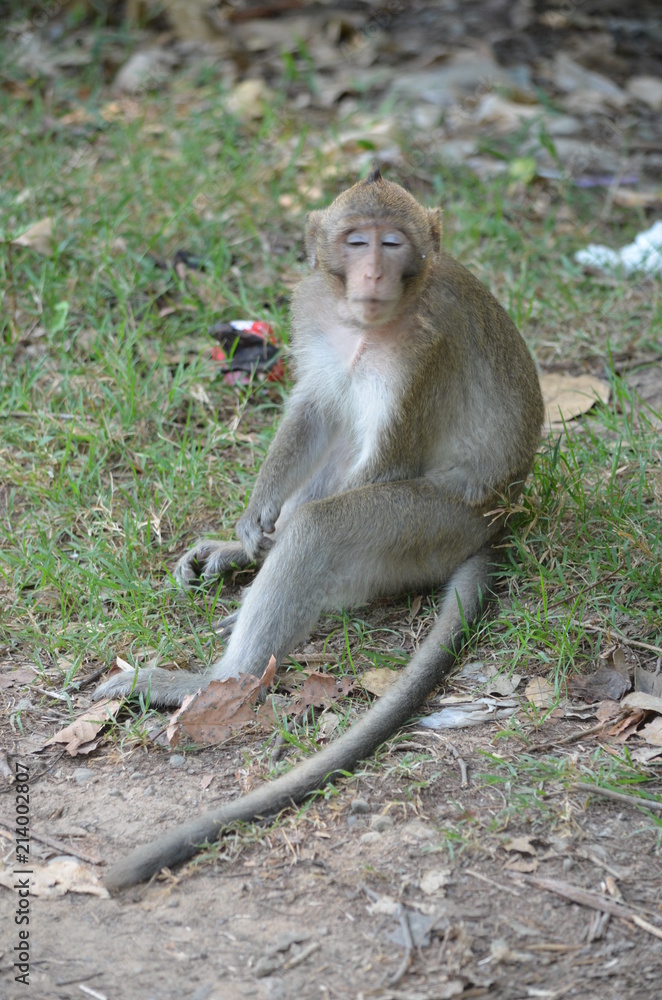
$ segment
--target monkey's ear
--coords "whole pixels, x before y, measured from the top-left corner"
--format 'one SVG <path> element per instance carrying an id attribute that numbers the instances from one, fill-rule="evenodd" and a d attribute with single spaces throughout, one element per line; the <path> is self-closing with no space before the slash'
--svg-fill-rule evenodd
<path id="1" fill-rule="evenodd" d="M 310 266 L 314 269 L 317 265 L 317 239 L 320 227 L 322 216 L 322 211 L 318 210 L 309 213 L 305 233 L 305 242 L 306 250 Z"/>
<path id="2" fill-rule="evenodd" d="M 438 208 L 428 210 L 428 217 L 431 237 L 435 252 L 439 250 L 441 243 L 442 227 L 441 210 Z"/>

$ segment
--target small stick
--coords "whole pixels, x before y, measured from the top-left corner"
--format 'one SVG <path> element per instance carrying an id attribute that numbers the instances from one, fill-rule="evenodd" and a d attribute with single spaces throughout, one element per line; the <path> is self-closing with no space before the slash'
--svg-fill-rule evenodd
<path id="1" fill-rule="evenodd" d="M 572 791 L 584 791 L 597 794 L 615 801 L 626 804 L 644 808 L 648 808 L 654 811 L 662 812 L 662 801 L 646 799 L 642 797 L 629 795 L 617 792 L 595 785 L 583 782 L 572 783 L 570 787 Z"/>
<path id="2" fill-rule="evenodd" d="M 104 664 L 95 670 L 90 674 L 86 676 L 79 681 L 75 680 L 73 683 L 79 691 L 93 683 L 100 677 L 103 675 L 108 668 L 108 666 Z"/>
<path id="3" fill-rule="evenodd" d="M 545 751 L 554 747 L 568 745 L 579 741 L 587 736 L 593 735 L 600 732 L 610 725 L 614 724 L 620 716 L 601 722 L 594 726 L 573 733 L 565 737 L 536 744 L 531 745 L 527 749 L 529 753 Z"/>
<path id="4" fill-rule="evenodd" d="M 449 749 L 459 764 L 461 775 L 461 781 L 460 788 L 468 788 L 468 771 L 466 762 L 461 758 L 457 749 L 452 743 L 446 743 Z"/>
<path id="5" fill-rule="evenodd" d="M 529 883 L 537 887 L 557 894 L 571 901 L 615 916 L 621 919 L 631 921 L 651 934 L 662 940 L 662 930 L 632 911 L 627 905 L 606 897 L 559 880 L 531 876 L 527 879 Z"/>
<path id="6" fill-rule="evenodd" d="M 613 626 L 609 626 L 607 630 L 609 634 L 617 635 L 625 644 L 648 650 L 662 655 L 662 647 L 655 646 L 644 642 L 632 639 L 628 637 Z M 583 623 L 576 620 L 571 620 L 571 624 L 584 629 L 587 631 L 597 633 L 603 633 L 605 629 Z"/>
<path id="7" fill-rule="evenodd" d="M 283 964 L 279 969 L 284 970 L 294 968 L 304 962 L 311 955 L 321 948 L 321 942 L 313 942 L 292 958 Z"/>
<path id="8" fill-rule="evenodd" d="M 387 980 L 391 986 L 397 985 L 402 979 L 406 973 L 411 963 L 414 945 L 405 907 L 401 903 L 398 906 L 398 914 L 405 942 L 405 953 L 401 963 L 395 973 L 391 976 Z"/>
<path id="9" fill-rule="evenodd" d="M 520 892 L 513 888 L 502 884 L 486 876 L 481 873 L 471 869 L 465 869 L 465 873 L 492 886 L 503 892 L 507 892 L 514 896 L 518 897 L 522 896 Z"/>
<path id="10" fill-rule="evenodd" d="M 91 864 L 95 865 L 102 864 L 102 859 L 75 848 L 64 842 L 36 832 L 30 828 L 30 839 L 38 841 L 50 847 L 59 852 L 71 855 Z M 5 822 L 0 819 L 0 824 L 6 829 L 10 831 L 13 829 Z"/>

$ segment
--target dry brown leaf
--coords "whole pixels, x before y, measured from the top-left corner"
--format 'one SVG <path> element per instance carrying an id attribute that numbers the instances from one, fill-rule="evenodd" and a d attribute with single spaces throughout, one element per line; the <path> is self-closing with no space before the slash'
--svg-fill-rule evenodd
<path id="1" fill-rule="evenodd" d="M 535 856 L 537 853 L 537 849 L 533 844 L 530 837 L 525 836 L 521 836 L 510 839 L 502 845 L 504 850 L 511 852 L 518 852 Z"/>
<path id="2" fill-rule="evenodd" d="M 114 719 L 121 704 L 121 700 L 105 700 L 97 703 L 94 708 L 86 712 L 45 742 L 44 746 L 56 744 L 65 744 L 66 751 L 72 756 L 82 753 L 89 753 L 94 747 L 85 746 L 92 742 L 102 728 Z"/>
<path id="3" fill-rule="evenodd" d="M 662 698 L 642 691 L 635 691 L 625 696 L 621 702 L 621 706 L 629 711 L 634 710 L 653 711 L 662 714 Z"/>
<path id="4" fill-rule="evenodd" d="M 662 716 L 657 716 L 640 730 L 638 734 L 646 740 L 650 745 L 662 747 Z"/>
<path id="5" fill-rule="evenodd" d="M 546 679 L 539 677 L 533 677 L 526 687 L 524 693 L 528 701 L 538 708 L 548 708 L 552 706 L 556 699 L 556 694 L 553 686 Z"/>
<path id="6" fill-rule="evenodd" d="M 369 692 L 379 697 L 383 695 L 395 684 L 398 679 L 399 673 L 388 668 L 375 668 L 366 671 L 360 678 L 360 682 L 362 687 Z"/>
<path id="7" fill-rule="evenodd" d="M 446 887 L 451 877 L 451 870 L 448 868 L 439 868 L 427 872 L 421 877 L 419 885 L 422 891 L 427 895 L 437 893 Z"/>
<path id="8" fill-rule="evenodd" d="M 46 217 L 32 224 L 22 235 L 10 241 L 15 245 L 29 248 L 48 257 L 52 251 L 53 228 L 53 221 L 51 217 Z"/>
<path id="9" fill-rule="evenodd" d="M 608 734 L 616 738 L 618 742 L 625 743 L 630 736 L 637 735 L 637 729 L 645 717 L 645 712 L 640 710 L 636 710 L 619 721 L 615 725 L 608 730 Z"/>
<path id="10" fill-rule="evenodd" d="M 538 867 L 538 858 L 520 858 L 511 859 L 503 866 L 505 870 L 529 874 L 535 872 Z"/>
<path id="11" fill-rule="evenodd" d="M 649 671 L 637 665 L 635 667 L 635 691 L 641 691 L 662 698 L 662 672 L 656 673 Z"/>
<path id="12" fill-rule="evenodd" d="M 591 675 L 580 677 L 573 677 L 568 680 L 568 692 L 572 697 L 581 699 L 588 703 L 604 702 L 608 700 L 617 702 L 632 687 L 628 678 L 619 670 L 603 667 Z"/>
<path id="13" fill-rule="evenodd" d="M 264 80 L 260 78 L 246 79 L 235 86 L 226 99 L 226 107 L 229 112 L 244 120 L 256 120 L 263 117 L 264 102 L 269 102 L 273 95 Z"/>
<path id="14" fill-rule="evenodd" d="M 607 699 L 601 702 L 598 706 L 595 712 L 595 716 L 598 721 L 603 722 L 616 718 L 622 713 L 620 702 Z"/>
<path id="15" fill-rule="evenodd" d="M 0 689 L 12 687 L 21 687 L 30 683 L 36 678 L 34 672 L 26 668 L 19 667 L 12 670 L 0 672 Z"/>
<path id="16" fill-rule="evenodd" d="M 286 715 L 298 714 L 311 706 L 326 706 L 346 696 L 352 689 L 355 683 L 353 678 L 336 678 L 330 674 L 324 674 L 317 672 L 311 672 L 307 677 L 301 688 L 297 693 L 286 710 Z"/>
<path id="17" fill-rule="evenodd" d="M 109 898 L 109 892 L 86 866 L 71 858 L 63 858 L 42 866 L 33 867 L 31 871 L 29 889 L 31 895 L 44 898 L 56 898 L 71 892 L 96 895 L 102 898 Z M 10 888 L 15 887 L 16 875 L 10 871 L 0 872 L 0 884 Z"/>
<path id="18" fill-rule="evenodd" d="M 262 687 L 270 686 L 276 672 L 276 662 L 273 655 L 262 677 L 245 674 L 235 678 L 212 682 L 203 690 L 191 697 L 171 718 L 168 728 L 172 745 L 177 746 L 183 733 L 200 745 L 215 745 L 233 735 L 249 722 L 256 723 L 255 705 Z"/>
<path id="19" fill-rule="evenodd" d="M 609 386 L 601 380 L 588 374 L 575 376 L 558 373 L 546 373 L 541 375 L 540 381 L 547 414 L 547 427 L 556 429 L 561 428 L 563 424 L 589 411 L 597 401 L 608 402 L 610 395 Z"/>

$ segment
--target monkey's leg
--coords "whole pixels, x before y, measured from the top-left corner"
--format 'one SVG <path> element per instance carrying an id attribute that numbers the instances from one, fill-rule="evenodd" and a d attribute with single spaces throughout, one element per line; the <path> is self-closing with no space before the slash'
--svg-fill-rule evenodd
<path id="1" fill-rule="evenodd" d="M 294 512 L 245 597 L 224 656 L 211 667 L 211 677 L 220 679 L 246 673 L 261 675 L 273 654 L 278 662 L 312 630 L 322 610 L 364 603 L 375 597 L 420 586 L 443 583 L 459 565 L 484 545 L 490 533 L 486 517 L 459 501 L 453 500 L 426 479 L 369 485 L 302 505 Z"/>
<path id="2" fill-rule="evenodd" d="M 160 668 L 150 668 L 133 672 L 127 671 L 114 675 L 95 689 L 94 699 L 121 697 L 131 694 L 141 694 L 150 699 L 150 704 L 160 707 L 178 707 L 185 696 L 207 686 L 210 679 L 209 674 L 200 674 L 168 671 Z M 181 558 L 175 567 L 174 574 L 179 584 L 186 589 L 196 583 L 206 583 L 234 569 L 243 569 L 252 563 L 240 542 L 204 539 L 200 541 Z M 237 613 L 233 613 L 225 619 L 228 636 L 236 622 Z"/>

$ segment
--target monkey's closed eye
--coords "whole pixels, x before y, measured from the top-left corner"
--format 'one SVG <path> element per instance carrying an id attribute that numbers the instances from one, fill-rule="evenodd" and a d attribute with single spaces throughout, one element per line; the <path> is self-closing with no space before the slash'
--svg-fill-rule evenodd
<path id="1" fill-rule="evenodd" d="M 369 241 L 367 237 L 361 233 L 351 233 L 347 235 L 346 240 L 347 245 L 354 247 L 361 247 L 369 245 Z"/>
<path id="2" fill-rule="evenodd" d="M 389 247 L 399 247 L 405 245 L 402 237 L 396 234 L 387 234 L 382 237 L 381 242 L 382 246 Z"/>

